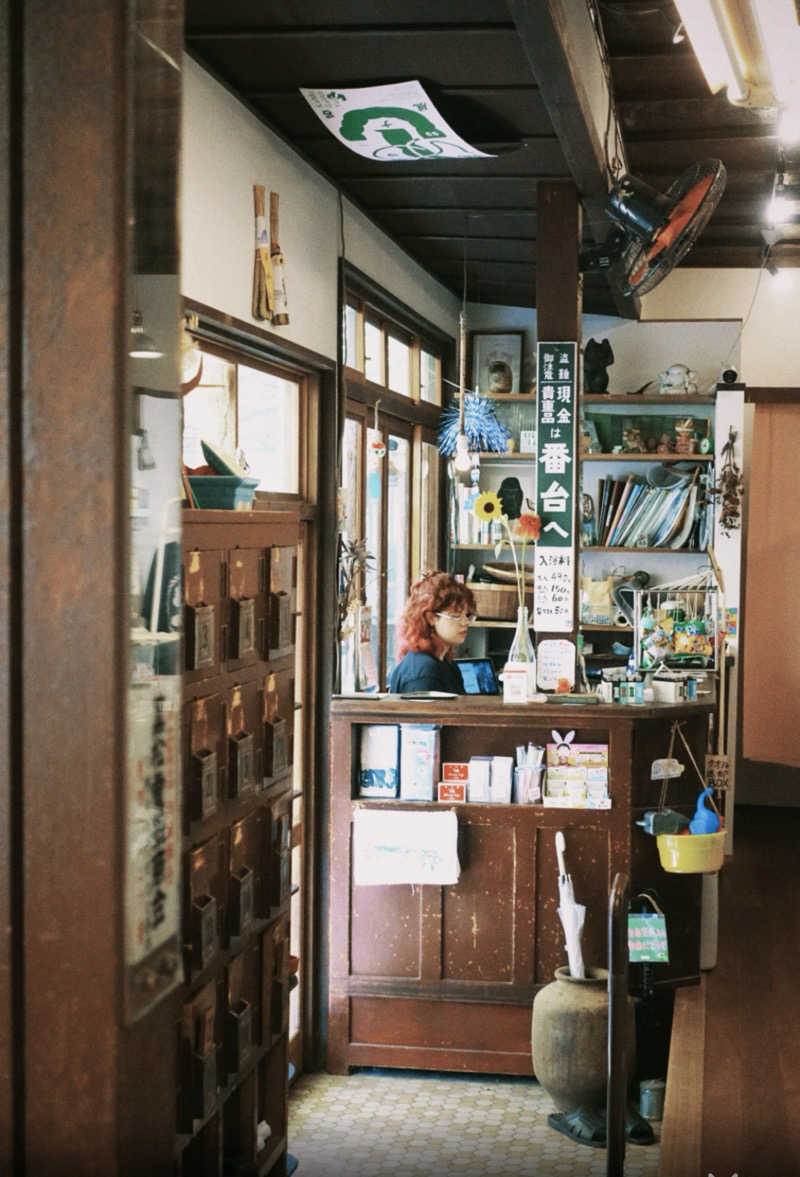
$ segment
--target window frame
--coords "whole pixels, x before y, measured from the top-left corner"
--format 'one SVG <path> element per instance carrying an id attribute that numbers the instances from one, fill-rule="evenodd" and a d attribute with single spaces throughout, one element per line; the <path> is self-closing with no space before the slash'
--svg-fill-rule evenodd
<path id="1" fill-rule="evenodd" d="M 268 359 L 238 346 L 234 343 L 228 344 L 209 339 L 205 333 L 191 332 L 201 353 L 208 353 L 234 366 L 243 365 L 298 384 L 298 492 L 255 490 L 254 505 L 266 508 L 272 505 L 298 505 L 316 502 L 317 494 L 312 473 L 317 468 L 318 442 L 316 431 L 312 423 L 316 421 L 319 392 L 319 382 L 315 374 L 276 359 Z M 238 391 L 238 373 L 236 373 L 234 395 L 236 443 L 240 447 L 238 404 L 236 398 Z"/>
<path id="2" fill-rule="evenodd" d="M 377 408 L 378 424 L 387 446 L 387 452 L 382 460 L 381 497 L 381 553 L 373 574 L 379 576 L 379 604 L 377 656 L 378 690 L 383 689 L 394 661 L 394 651 L 388 650 L 386 620 L 388 553 L 388 441 L 389 433 L 409 441 L 409 528 L 406 540 L 406 558 L 410 583 L 421 573 L 422 442 L 435 447 L 443 404 L 420 399 L 420 356 L 422 349 L 436 357 L 440 403 L 445 373 L 451 369 L 455 358 L 455 339 L 422 320 L 417 314 L 345 263 L 339 316 L 343 406 L 342 439 L 345 419 L 350 418 L 361 424 L 358 501 L 362 533 L 354 538 L 364 538 L 366 523 L 367 432 L 374 427 Z M 391 336 L 410 346 L 410 389 L 409 396 L 389 388 L 388 341 Z M 382 384 L 367 378 L 364 372 L 364 323 L 367 319 L 382 326 Z M 357 331 L 355 352 L 361 369 L 346 365 L 345 307 L 355 310 Z M 439 519 L 443 519 L 442 509 L 443 468 L 440 463 L 436 483 Z M 440 527 L 436 546 L 440 567 L 445 549 L 444 536 Z M 359 599 L 365 603 L 365 585 L 359 585 Z"/>

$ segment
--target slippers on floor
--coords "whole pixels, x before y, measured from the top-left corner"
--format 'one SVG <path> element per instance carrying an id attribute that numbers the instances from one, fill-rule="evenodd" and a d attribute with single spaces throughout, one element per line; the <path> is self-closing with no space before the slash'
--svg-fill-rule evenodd
<path id="1" fill-rule="evenodd" d="M 595 1109 L 579 1108 L 574 1111 L 561 1113 L 552 1113 L 548 1115 L 548 1125 L 574 1141 L 595 1148 L 604 1148 L 606 1144 L 606 1128 L 604 1115 Z"/>
<path id="2" fill-rule="evenodd" d="M 568 1113 L 551 1113 L 548 1117 L 548 1125 L 576 1142 L 596 1148 L 606 1147 L 606 1127 L 605 1114 L 597 1109 L 580 1108 Z M 645 1146 L 654 1143 L 655 1137 L 651 1124 L 631 1105 L 626 1104 L 625 1127 L 626 1140 L 632 1144 Z"/>
<path id="3" fill-rule="evenodd" d="M 626 1105 L 625 1125 L 627 1142 L 638 1145 L 648 1145 L 654 1143 L 655 1135 L 651 1125 L 630 1103 Z"/>

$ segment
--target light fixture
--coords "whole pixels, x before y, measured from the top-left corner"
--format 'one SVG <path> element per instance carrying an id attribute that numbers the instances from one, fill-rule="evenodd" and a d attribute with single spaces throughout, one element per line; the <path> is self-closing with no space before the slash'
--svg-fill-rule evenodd
<path id="1" fill-rule="evenodd" d="M 466 344 L 465 313 L 462 307 L 459 317 L 459 416 L 458 431 L 455 442 L 455 448 L 453 462 L 455 470 L 460 473 L 467 473 L 472 468 L 472 460 L 469 450 L 468 440 L 464 428 L 465 404 L 465 378 Z"/>
<path id="2" fill-rule="evenodd" d="M 672 39 L 672 44 L 680 44 L 684 42 L 686 36 L 685 27 L 683 21 L 680 21 L 673 32 Z"/>
<path id="3" fill-rule="evenodd" d="M 728 99 L 734 104 L 779 112 L 778 136 L 786 141 L 800 137 L 800 26 L 794 0 L 676 0 L 676 7 L 712 93 L 726 87 Z"/>
<path id="4" fill-rule="evenodd" d="M 142 315 L 140 311 L 134 309 L 132 324 L 130 330 L 130 340 L 129 355 L 134 358 L 158 358 L 163 355 L 144 328 Z"/>

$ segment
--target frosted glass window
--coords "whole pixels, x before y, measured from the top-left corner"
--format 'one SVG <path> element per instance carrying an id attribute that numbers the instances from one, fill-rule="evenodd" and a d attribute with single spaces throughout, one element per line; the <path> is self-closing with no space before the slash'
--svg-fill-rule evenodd
<path id="1" fill-rule="evenodd" d="M 420 478 L 421 490 L 419 567 L 420 571 L 437 568 L 439 564 L 437 552 L 439 517 L 439 456 L 437 446 L 423 441 L 421 449 L 421 463 Z"/>
<path id="2" fill-rule="evenodd" d="M 388 462 L 387 533 L 391 540 L 387 545 L 386 632 L 386 652 L 387 668 L 393 667 L 396 659 L 396 638 L 397 626 L 408 594 L 409 580 L 408 546 L 407 538 L 411 529 L 410 506 L 410 467 L 411 449 L 409 441 L 404 438 L 390 435 L 387 456 Z"/>
<path id="3" fill-rule="evenodd" d="M 382 485 L 385 460 L 378 447 L 385 445 L 383 432 L 368 428 L 367 433 L 366 518 L 365 536 L 367 549 L 374 557 L 374 566 L 366 575 L 365 595 L 366 603 L 371 609 L 369 638 L 376 667 L 379 663 L 379 627 L 381 602 L 380 577 L 376 570 L 381 568 L 383 560 L 381 517 L 382 511 Z"/>
<path id="4" fill-rule="evenodd" d="M 389 333 L 388 338 L 388 388 L 404 396 L 410 396 L 410 350 L 408 344 L 403 340 Z"/>
<path id="5" fill-rule="evenodd" d="M 359 422 L 351 418 L 346 418 L 343 442 L 341 499 L 342 531 L 351 540 L 358 540 L 360 536 L 360 499 L 361 433 L 362 427 Z"/>
<path id="6" fill-rule="evenodd" d="M 365 320 L 364 329 L 364 340 L 365 356 L 364 373 L 369 380 L 378 383 L 383 383 L 383 333 L 378 325 L 369 320 Z"/>
<path id="7" fill-rule="evenodd" d="M 358 368 L 358 341 L 357 337 L 358 319 L 356 308 L 347 304 L 344 311 L 345 365 L 355 369 Z"/>
<path id="8" fill-rule="evenodd" d="M 440 366 L 438 357 L 422 348 L 419 353 L 420 361 L 420 396 L 422 400 L 436 404 L 441 404 Z"/>
<path id="9" fill-rule="evenodd" d="M 261 370 L 238 365 L 238 443 L 246 459 L 249 477 L 259 478 L 258 491 L 290 494 L 299 494 L 299 420 L 300 386 L 295 381 Z"/>
<path id="10" fill-rule="evenodd" d="M 201 446 L 201 439 L 210 442 L 231 453 L 236 449 L 237 442 L 235 400 L 236 364 L 206 352 L 203 356 L 203 371 L 201 383 L 182 399 L 183 415 L 183 461 L 191 469 L 207 464 Z"/>

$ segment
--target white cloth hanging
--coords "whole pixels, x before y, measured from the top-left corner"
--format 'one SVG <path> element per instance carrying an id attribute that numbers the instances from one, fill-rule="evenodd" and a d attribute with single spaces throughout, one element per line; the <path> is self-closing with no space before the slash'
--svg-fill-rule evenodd
<path id="1" fill-rule="evenodd" d="M 354 883 L 360 885 L 414 884 L 451 885 L 458 881 L 460 870 L 457 852 L 458 819 L 454 810 L 431 812 L 376 808 L 357 808 L 354 814 L 353 843 Z"/>

